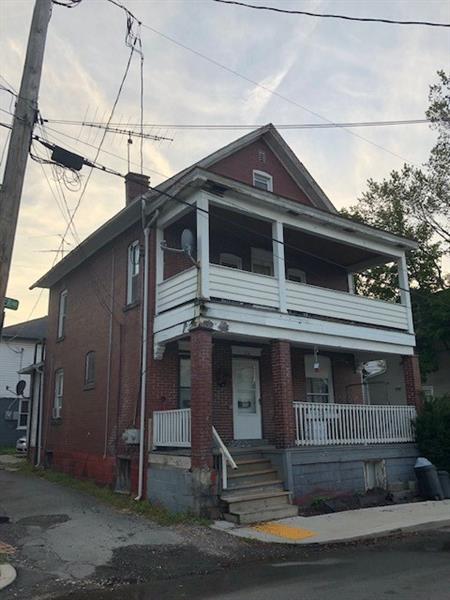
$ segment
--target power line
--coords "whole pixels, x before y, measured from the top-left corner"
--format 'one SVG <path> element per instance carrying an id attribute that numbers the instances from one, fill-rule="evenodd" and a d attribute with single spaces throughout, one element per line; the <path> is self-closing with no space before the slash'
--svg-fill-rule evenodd
<path id="1" fill-rule="evenodd" d="M 296 101 L 265 85 L 260 83 L 253 79 L 229 67 L 210 57 L 205 55 L 170 36 L 157 30 L 149 25 L 142 23 L 142 27 L 149 30 L 170 42 L 214 65 L 275 96 L 309 113 L 330 124 L 335 124 L 335 122 L 317 112 L 310 109 Z M 397 158 L 409 163 L 413 162 L 400 155 L 345 127 L 341 127 L 342 130 L 353 136 L 366 142 L 375 147 L 384 151 Z"/>
<path id="2" fill-rule="evenodd" d="M 337 19 L 360 22 L 367 22 L 383 24 L 425 26 L 450 28 L 450 23 L 422 21 L 410 21 L 396 20 L 384 18 L 356 17 L 346 15 L 332 14 L 316 13 L 308 11 L 303 11 L 288 9 L 284 9 L 275 7 L 260 5 L 255 5 L 234 0 L 212 0 L 215 2 L 230 5 L 234 5 L 246 8 L 264 11 L 268 11 L 285 14 L 307 16 L 320 18 Z"/>
<path id="3" fill-rule="evenodd" d="M 426 124 L 432 121 L 426 118 L 416 119 L 390 120 L 329 123 L 301 123 L 273 124 L 279 130 L 323 129 L 342 128 L 375 127 Z M 209 130 L 213 131 L 222 130 L 226 131 L 231 130 L 253 130 L 261 127 L 265 124 L 173 124 L 143 123 L 143 127 L 154 128 L 161 128 L 185 130 Z M 72 120 L 56 119 L 43 119 L 46 123 L 87 127 L 92 127 L 105 128 L 107 123 Z M 128 131 L 121 122 L 115 123 L 110 124 L 108 130 L 114 133 L 121 133 L 125 134 L 130 133 L 137 136 L 146 135 L 139 132 Z M 127 123 L 126 127 L 140 127 L 140 123 Z M 174 140 L 159 136 L 154 136 L 163 139 Z"/>

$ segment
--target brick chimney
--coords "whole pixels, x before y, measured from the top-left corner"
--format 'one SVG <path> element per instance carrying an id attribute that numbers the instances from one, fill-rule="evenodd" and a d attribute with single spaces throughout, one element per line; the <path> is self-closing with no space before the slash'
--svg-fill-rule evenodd
<path id="1" fill-rule="evenodd" d="M 148 176 L 139 173 L 129 172 L 125 177 L 126 205 L 128 205 L 138 197 L 148 191 L 149 187 L 150 180 Z"/>

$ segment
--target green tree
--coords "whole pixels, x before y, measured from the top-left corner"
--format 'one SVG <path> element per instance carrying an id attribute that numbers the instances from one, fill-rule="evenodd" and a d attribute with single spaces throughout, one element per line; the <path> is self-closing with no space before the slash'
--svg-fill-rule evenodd
<path id="1" fill-rule="evenodd" d="M 400 170 L 393 170 L 389 176 L 380 182 L 368 179 L 367 189 L 358 200 L 356 205 L 341 211 L 348 217 L 418 242 L 418 249 L 407 253 L 407 259 L 417 343 L 420 357 L 421 371 L 424 376 L 437 367 L 437 349 L 450 348 L 450 302 L 449 277 L 444 277 L 441 268 L 443 256 L 450 255 L 450 76 L 443 71 L 438 71 L 438 82 L 430 86 L 429 97 L 429 107 L 426 114 L 437 133 L 437 140 L 423 169 L 405 163 Z M 356 290 L 361 293 L 387 300 L 398 299 L 398 273 L 396 264 L 392 263 L 367 269 L 355 278 Z"/>

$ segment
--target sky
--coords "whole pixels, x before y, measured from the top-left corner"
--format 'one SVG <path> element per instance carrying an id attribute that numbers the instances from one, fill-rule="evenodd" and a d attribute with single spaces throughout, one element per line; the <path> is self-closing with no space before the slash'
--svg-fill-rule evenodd
<path id="1" fill-rule="evenodd" d="M 422 119 L 428 104 L 428 86 L 436 80 L 436 70 L 450 67 L 450 36 L 449 29 L 360 23 L 269 13 L 220 4 L 207 0 L 122 0 L 125 5 L 147 26 L 141 30 L 144 58 L 144 123 L 156 124 L 146 132 L 174 139 L 170 141 L 144 141 L 144 169 L 154 185 L 245 133 L 241 131 L 178 130 L 169 126 L 176 124 L 234 124 L 247 125 L 337 122 Z M 49 120 L 107 121 L 124 72 L 130 50 L 125 45 L 126 20 L 123 11 L 106 0 L 83 0 L 75 9 L 54 5 L 48 31 L 39 101 L 40 114 Z M 405 163 L 424 164 L 437 135 L 426 124 L 345 130 L 284 130 L 280 132 L 338 209 L 356 203 L 369 178 L 380 180 Z M 47 314 L 48 292 L 28 288 L 53 265 L 68 218 L 62 203 L 62 192 L 71 211 L 81 197 L 70 181 L 60 183 L 52 167 L 29 160 L 26 174 L 7 296 L 20 299 L 19 311 L 7 311 L 5 325 Z M 267 0 L 254 3 L 294 9 L 406 20 L 450 21 L 450 3 L 446 0 Z M 34 2 L 30 0 L 0 0 L 0 83 L 18 91 Z M 71 249 L 124 206 L 124 179 L 98 171 L 93 171 L 75 218 L 76 235 L 68 234 L 65 248 Z M 43 131 L 37 126 L 35 133 L 93 160 L 103 132 L 94 128 L 48 123 Z M 113 120 L 124 124 L 140 122 L 140 57 L 135 53 Z M 98 162 L 123 174 L 127 171 L 127 136 L 107 133 Z M 10 94 L 0 90 L 1 123 L 10 123 L 13 106 Z M 139 170 L 139 144 L 137 140 L 130 146 L 131 170 Z M 0 127 L 0 159 L 5 146 L 7 130 Z M 85 166 L 81 172 L 83 187 L 90 173 Z M 38 143 L 33 150 L 45 156 Z"/>

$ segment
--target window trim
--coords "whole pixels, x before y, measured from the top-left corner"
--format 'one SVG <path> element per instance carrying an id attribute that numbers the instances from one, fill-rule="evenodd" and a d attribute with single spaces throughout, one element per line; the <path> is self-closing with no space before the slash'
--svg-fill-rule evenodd
<path id="1" fill-rule="evenodd" d="M 253 172 L 253 177 L 252 179 L 253 183 L 253 187 L 266 191 L 271 192 L 273 192 L 273 176 L 268 173 L 264 171 L 254 169 Z M 259 177 L 267 181 L 267 187 L 266 189 L 262 187 L 256 185 L 256 179 Z"/>
<path id="2" fill-rule="evenodd" d="M 64 368 L 60 368 L 55 370 L 54 393 L 53 403 L 52 410 L 52 419 L 60 419 L 61 417 L 63 403 L 64 391 Z"/>
<path id="3" fill-rule="evenodd" d="M 135 260 L 134 261 L 136 248 L 138 249 L 138 253 L 140 253 L 140 244 L 138 239 L 128 245 L 127 252 L 127 280 L 126 301 L 126 305 L 132 305 L 138 302 L 138 295 L 136 290 L 136 297 L 133 297 L 133 283 L 134 279 L 139 277 L 140 271 L 140 261 L 138 258 L 137 264 Z M 132 272 L 135 267 L 136 272 Z"/>
<path id="4" fill-rule="evenodd" d="M 67 305 L 68 289 L 62 289 L 59 295 L 58 315 L 57 336 L 57 340 L 63 339 L 65 335 L 65 324 L 67 316 Z"/>
<path id="5" fill-rule="evenodd" d="M 224 252 L 225 253 L 220 253 L 219 257 L 219 261 L 220 265 L 229 268 L 234 268 L 240 270 L 242 270 L 242 258 L 236 254 Z M 223 261 L 228 263 L 232 263 L 235 262 L 237 266 L 223 265 Z"/>
<path id="6" fill-rule="evenodd" d="M 274 277 L 274 267 L 273 252 L 262 248 L 257 248 L 251 247 L 251 271 L 259 275 L 266 276 Z M 269 266 L 271 271 L 270 275 L 258 273 L 254 270 L 254 263 L 258 263 L 264 266 Z"/>
<path id="7" fill-rule="evenodd" d="M 89 350 L 85 355 L 85 366 L 84 381 L 84 385 L 85 389 L 89 389 L 95 387 L 96 375 L 96 352 L 93 350 Z M 89 373 L 88 362 L 92 357 L 91 371 L 92 369 L 92 379 L 88 379 Z"/>

